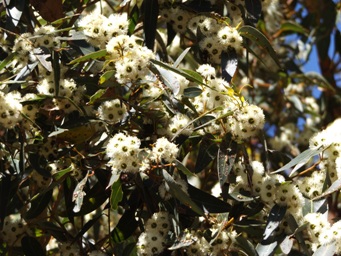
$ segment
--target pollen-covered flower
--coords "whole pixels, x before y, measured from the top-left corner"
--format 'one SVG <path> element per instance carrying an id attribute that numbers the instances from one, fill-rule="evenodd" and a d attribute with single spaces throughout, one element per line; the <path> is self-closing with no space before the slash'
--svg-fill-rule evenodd
<path id="1" fill-rule="evenodd" d="M 21 113 L 22 109 L 22 105 L 20 104 L 21 96 L 19 92 L 15 91 L 6 94 L 0 91 L 0 125 L 5 128 L 9 128 L 10 129 L 14 127 L 18 122 L 22 120 L 22 116 Z"/>

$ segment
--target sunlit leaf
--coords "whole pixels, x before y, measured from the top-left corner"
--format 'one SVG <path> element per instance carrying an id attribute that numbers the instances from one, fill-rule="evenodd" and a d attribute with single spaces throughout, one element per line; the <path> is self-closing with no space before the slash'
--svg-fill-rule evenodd
<path id="1" fill-rule="evenodd" d="M 94 126 L 90 123 L 86 123 L 86 124 L 76 127 L 68 129 L 59 128 L 57 131 L 50 133 L 49 137 L 55 137 L 61 140 L 69 142 L 75 144 L 79 144 L 83 143 L 89 139 L 95 134 L 96 130 Z"/>
<path id="2" fill-rule="evenodd" d="M 98 59 L 103 57 L 106 56 L 107 52 L 104 48 L 103 50 L 101 50 L 94 52 L 88 54 L 75 59 L 70 62 L 69 65 L 78 64 L 76 63 L 84 62 L 90 60 Z"/>
<path id="3" fill-rule="evenodd" d="M 159 66 L 163 67 L 165 69 L 169 70 L 182 76 L 186 78 L 190 81 L 195 82 L 199 84 L 207 85 L 203 83 L 203 80 L 201 76 L 196 72 L 191 70 L 181 69 L 174 68 L 174 67 L 170 65 L 160 61 L 155 60 L 151 60 L 152 63 Z"/>
<path id="4" fill-rule="evenodd" d="M 180 162 L 179 160 L 175 159 L 173 162 L 178 169 L 179 170 L 187 176 L 197 176 L 193 173 Z"/>
<path id="5" fill-rule="evenodd" d="M 257 244 L 256 249 L 256 250 L 260 256 L 268 256 L 273 255 L 276 248 L 278 244 L 278 241 L 275 241 L 268 244 L 263 244 L 261 243 Z"/>
<path id="6" fill-rule="evenodd" d="M 318 148 L 308 149 L 303 152 L 279 169 L 271 173 L 277 173 L 282 171 L 287 170 L 294 166 L 296 167 L 291 171 L 290 176 L 291 176 L 300 168 L 304 165 L 313 157 L 321 153 L 321 152 L 326 149 L 323 147 Z"/>
<path id="7" fill-rule="evenodd" d="M 59 180 L 67 174 L 71 172 L 73 170 L 72 166 L 69 166 L 68 168 L 58 171 L 55 173 L 53 175 L 54 180 L 58 181 Z"/>
<path id="8" fill-rule="evenodd" d="M 91 96 L 89 101 L 88 104 L 91 105 L 92 105 L 105 94 L 106 90 L 107 89 L 98 89 L 100 90 L 96 91 L 96 93 Z"/>
<path id="9" fill-rule="evenodd" d="M 175 62 L 174 61 L 173 67 L 178 68 L 178 67 L 188 53 L 191 48 L 189 47 L 185 49 L 180 55 Z"/>
<path id="10" fill-rule="evenodd" d="M 323 245 L 322 245 L 316 250 L 312 256 L 326 256 L 335 255 L 336 249 L 336 243 L 340 241 L 338 241 L 327 244 Z"/>
<path id="11" fill-rule="evenodd" d="M 299 33 L 304 35 L 308 35 L 309 31 L 303 27 L 299 24 L 295 22 L 291 21 L 286 21 L 281 24 L 281 28 L 280 26 L 278 33 L 277 31 L 274 36 L 276 37 L 280 36 L 283 32 L 294 33 Z"/>

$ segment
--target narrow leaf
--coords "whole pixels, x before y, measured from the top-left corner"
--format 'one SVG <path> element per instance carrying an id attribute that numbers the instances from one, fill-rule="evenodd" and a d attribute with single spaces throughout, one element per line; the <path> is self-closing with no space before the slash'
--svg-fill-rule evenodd
<path id="1" fill-rule="evenodd" d="M 123 198 L 123 194 L 122 187 L 120 180 L 119 179 L 115 181 L 111 187 L 111 192 L 110 201 L 111 209 L 116 210 L 117 210 L 119 202 L 121 202 L 122 198 Z"/>
<path id="2" fill-rule="evenodd" d="M 14 58 L 17 55 L 15 54 L 17 53 L 13 52 L 6 57 L 6 58 L 1 61 L 0 66 L 0 71 L 10 63 L 11 63 Z"/>
<path id="3" fill-rule="evenodd" d="M 40 194 L 39 194 L 32 198 L 31 202 L 31 206 L 27 213 L 26 212 L 26 217 L 27 219 L 31 219 L 36 217 L 41 213 L 42 213 L 45 208 L 47 207 L 50 202 L 52 195 L 53 190 L 49 190 L 45 192 Z"/>
<path id="4" fill-rule="evenodd" d="M 107 53 L 108 52 L 104 49 L 102 50 L 101 50 L 94 52 L 91 53 L 75 59 L 70 62 L 69 65 L 71 65 L 86 61 L 91 60 L 98 59 L 104 57 Z"/>
<path id="5" fill-rule="evenodd" d="M 276 248 L 279 242 L 275 241 L 269 244 L 263 244 L 261 243 L 257 244 L 256 249 L 259 255 L 264 256 L 268 256 L 273 255 L 274 251 Z"/>
<path id="6" fill-rule="evenodd" d="M 245 0 L 245 8 L 247 12 L 247 20 L 252 24 L 256 24 L 261 16 L 262 12 L 262 6 L 260 0 Z"/>
<path id="7" fill-rule="evenodd" d="M 165 69 L 169 70 L 182 76 L 186 78 L 190 81 L 207 86 L 207 85 L 203 83 L 203 80 L 201 76 L 196 72 L 191 70 L 181 69 L 174 68 L 174 67 L 170 65 L 160 61 L 156 60 L 151 60 L 152 63 L 159 66 L 163 67 Z"/>
<path id="8" fill-rule="evenodd" d="M 177 68 L 187 54 L 191 48 L 192 47 L 189 47 L 185 49 L 177 59 L 174 63 L 173 66 L 173 67 Z"/>
<path id="9" fill-rule="evenodd" d="M 240 247 L 246 254 L 246 255 L 251 256 L 256 256 L 260 255 L 258 253 L 251 242 L 242 236 L 238 236 L 237 238 L 236 236 L 236 241 Z"/>
<path id="10" fill-rule="evenodd" d="M 240 35 L 249 39 L 253 42 L 257 44 L 266 50 L 281 70 L 281 66 L 276 54 L 270 43 L 266 37 L 259 31 L 256 28 L 246 25 L 242 27 L 239 30 Z"/>
<path id="11" fill-rule="evenodd" d="M 290 174 L 290 176 L 292 176 L 294 172 L 304 165 L 305 164 L 313 157 L 321 153 L 321 152 L 326 149 L 323 147 L 321 147 L 317 149 L 310 149 L 310 148 L 306 150 L 293 159 L 288 163 L 279 169 L 273 172 L 272 173 L 272 174 L 280 172 L 288 169 L 296 165 L 296 166 L 292 171 Z"/>
<path id="12" fill-rule="evenodd" d="M 313 199 L 313 200 L 317 200 L 323 197 L 325 197 L 341 189 L 341 179 L 339 179 L 332 183 L 332 185 L 325 191 L 321 195 L 314 198 Z"/>
<path id="13" fill-rule="evenodd" d="M 108 70 L 110 71 L 106 71 L 103 75 L 101 75 L 99 80 L 99 84 L 103 84 L 104 83 L 114 75 L 116 71 L 114 70 Z"/>
<path id="14" fill-rule="evenodd" d="M 176 182 L 172 177 L 167 171 L 163 169 L 162 172 L 164 178 L 170 189 L 170 193 L 181 202 L 185 205 L 189 207 L 195 212 L 201 216 L 205 215 L 204 214 L 204 211 L 200 208 L 199 208 L 197 204 L 194 203 L 186 192 L 182 190 L 181 186 L 178 184 Z"/>
<path id="15" fill-rule="evenodd" d="M 202 92 L 202 90 L 200 88 L 196 87 L 189 87 L 184 89 L 184 95 L 182 96 L 189 98 L 193 98 L 199 96 Z"/>
<path id="16" fill-rule="evenodd" d="M 197 176 L 193 173 L 178 160 L 176 158 L 173 162 L 178 170 L 179 170 L 187 176 Z"/>
<path id="17" fill-rule="evenodd" d="M 92 105 L 100 98 L 105 94 L 106 90 L 107 89 L 99 89 L 96 93 L 91 96 L 89 101 L 88 104 L 88 105 Z"/>
<path id="18" fill-rule="evenodd" d="M 266 240 L 268 239 L 273 232 L 279 225 L 283 219 L 285 215 L 286 211 L 286 207 L 278 206 L 280 205 L 275 204 L 272 208 L 268 217 L 268 219 L 266 227 L 263 235 L 263 239 Z"/>
<path id="19" fill-rule="evenodd" d="M 154 46 L 155 38 L 156 34 L 157 22 L 159 11 L 158 0 L 145 0 L 144 3 L 144 12 L 143 25 L 145 37 L 145 43 L 147 47 L 148 48 L 152 50 L 153 50 Z"/>

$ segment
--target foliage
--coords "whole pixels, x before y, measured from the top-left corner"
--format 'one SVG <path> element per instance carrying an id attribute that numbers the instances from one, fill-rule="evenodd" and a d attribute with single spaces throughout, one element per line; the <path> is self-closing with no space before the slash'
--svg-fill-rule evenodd
<path id="1" fill-rule="evenodd" d="M 341 42 L 339 16 L 341 3 L 334 1 L 203 0 L 173 1 L 169 0 L 117 1 L 82 0 L 78 1 L 1 1 L 0 52 L 0 251 L 2 255 L 310 255 L 326 255 L 341 254 L 340 190 L 341 184 L 341 104 L 340 100 Z M 311 62 L 315 49 L 321 73 L 305 72 L 306 64 Z"/>

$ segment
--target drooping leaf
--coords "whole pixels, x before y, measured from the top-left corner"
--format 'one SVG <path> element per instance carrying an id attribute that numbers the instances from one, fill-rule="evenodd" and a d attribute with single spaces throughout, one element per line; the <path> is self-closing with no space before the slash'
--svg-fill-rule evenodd
<path id="1" fill-rule="evenodd" d="M 245 5 L 246 13 L 247 23 L 256 24 L 261 16 L 262 12 L 262 6 L 260 0 L 245 0 Z"/>
<path id="2" fill-rule="evenodd" d="M 288 222 L 290 228 L 293 232 L 293 236 L 295 237 L 298 242 L 298 243 L 304 254 L 305 255 L 309 255 L 308 249 L 306 244 L 305 243 L 305 239 L 302 230 L 306 229 L 305 228 L 305 225 L 299 227 L 294 217 L 290 214 L 288 215 L 287 215 L 286 219 Z"/>
<path id="3" fill-rule="evenodd" d="M 50 202 L 50 201 L 52 197 L 53 190 L 51 189 L 49 190 L 38 194 L 32 198 L 31 202 L 31 206 L 29 210 L 27 211 L 26 216 L 27 219 L 32 219 L 36 217 L 44 211 Z"/>
<path id="4" fill-rule="evenodd" d="M 321 152 L 326 149 L 323 147 L 322 147 L 315 149 L 316 148 L 310 149 L 310 148 L 306 150 L 303 152 L 279 169 L 271 173 L 276 173 L 286 170 L 294 166 L 296 167 L 291 171 L 290 176 L 292 176 L 298 169 L 304 165 L 313 157 L 321 153 Z"/>
<path id="5" fill-rule="evenodd" d="M 103 57 L 106 56 L 107 52 L 104 48 L 103 50 L 95 51 L 97 52 L 92 52 L 86 55 L 80 57 L 73 60 L 69 63 L 67 64 L 71 65 L 90 60 L 98 59 Z"/>
<path id="6" fill-rule="evenodd" d="M 178 77 L 171 71 L 161 66 L 154 65 L 156 72 L 153 73 L 155 73 L 157 72 L 160 77 L 161 81 L 172 91 L 174 95 L 178 95 L 178 94 L 180 90 L 180 83 Z M 153 69 L 152 70 L 153 72 Z"/>
<path id="7" fill-rule="evenodd" d="M 55 88 L 55 96 L 57 96 L 59 95 L 60 77 L 60 63 L 59 54 L 58 52 L 54 50 L 51 55 L 51 59 L 53 71 L 54 82 Z"/>
<path id="8" fill-rule="evenodd" d="M 166 182 L 170 189 L 170 193 L 182 203 L 187 206 L 189 207 L 195 212 L 201 216 L 203 216 L 204 215 L 204 211 L 200 208 L 199 208 L 197 204 L 193 202 L 191 198 L 187 194 L 181 187 L 172 177 L 167 171 L 163 169 L 162 172 L 164 178 Z"/>
<path id="9" fill-rule="evenodd" d="M 239 30 L 240 35 L 249 39 L 253 42 L 260 46 L 268 52 L 268 53 L 278 66 L 279 69 L 281 69 L 281 66 L 276 54 L 270 43 L 266 37 L 259 31 L 256 28 L 246 25 L 242 27 Z"/>
<path id="10" fill-rule="evenodd" d="M 113 210 L 117 210 L 119 202 L 121 202 L 121 201 L 123 197 L 123 194 L 121 182 L 119 179 L 115 181 L 111 187 L 111 191 L 110 202 L 111 207 Z"/>
<path id="11" fill-rule="evenodd" d="M 230 50 L 227 52 L 223 51 L 221 55 L 221 60 L 222 74 L 222 78 L 224 78 L 227 82 L 231 82 L 232 78 L 237 70 L 238 62 L 237 54 L 235 50 Z"/>
<path id="12" fill-rule="evenodd" d="M 145 37 L 145 43 L 147 47 L 148 48 L 152 50 L 153 50 L 155 41 L 156 30 L 157 26 L 157 22 L 159 11 L 158 0 L 146 0 L 142 3 L 144 3 L 144 12 L 143 25 Z"/>
<path id="13" fill-rule="evenodd" d="M 189 47 L 185 49 L 176 60 L 173 65 L 173 67 L 178 68 L 178 67 L 187 54 L 191 48 L 192 47 Z"/>
<path id="14" fill-rule="evenodd" d="M 198 173 L 202 171 L 208 164 L 212 162 L 212 160 L 216 158 L 218 151 L 219 147 L 217 145 L 213 140 L 213 135 L 211 138 L 209 135 L 205 136 L 204 136 L 200 144 L 199 150 L 195 167 L 195 173 Z"/>
<path id="15" fill-rule="evenodd" d="M 40 221 L 38 225 L 39 229 L 40 229 L 56 238 L 57 240 L 61 242 L 67 242 L 66 231 L 52 222 L 50 221 Z"/>
<path id="16" fill-rule="evenodd" d="M 136 229 L 138 225 L 137 226 L 138 223 L 135 218 L 135 210 L 133 209 L 129 209 L 124 212 L 117 225 L 110 233 L 110 240 L 115 244 L 119 243 L 127 239 Z"/>
<path id="17" fill-rule="evenodd" d="M 238 236 L 237 238 L 236 236 L 236 241 L 240 247 L 246 254 L 246 255 L 251 256 L 259 256 L 258 252 L 256 250 L 251 242 L 242 236 Z"/>
<path id="18" fill-rule="evenodd" d="M 129 18 L 128 20 L 129 24 L 128 27 L 128 31 L 129 35 L 132 35 L 134 32 L 136 26 L 138 22 L 139 14 L 139 10 L 138 5 L 134 5 L 134 6 L 129 14 Z"/>
<path id="19" fill-rule="evenodd" d="M 45 250 L 41 245 L 36 238 L 28 236 L 24 236 L 21 240 L 21 244 L 23 251 L 26 256 L 44 256 L 46 255 L 46 251 Z"/>
<path id="20" fill-rule="evenodd" d="M 179 170 L 184 174 L 187 176 L 197 176 L 193 173 L 178 160 L 176 158 L 173 162 L 177 168 Z"/>
<path id="21" fill-rule="evenodd" d="M 341 188 L 341 179 L 337 179 L 339 180 L 334 181 L 330 187 L 319 196 L 318 196 L 314 198 L 313 199 L 313 200 L 317 200 L 323 197 L 325 197 L 335 192 L 340 190 Z"/>
<path id="22" fill-rule="evenodd" d="M 6 58 L 1 61 L 0 66 L 0 71 L 13 61 L 14 57 L 15 59 L 16 54 L 17 53 L 13 52 L 6 57 Z"/>
<path id="23" fill-rule="evenodd" d="M 79 232 L 75 238 L 75 240 L 77 240 L 83 237 L 84 234 L 93 226 L 94 226 L 94 224 L 103 216 L 100 214 L 98 215 L 97 216 L 92 218 L 86 223 L 85 224 Z"/>
<path id="24" fill-rule="evenodd" d="M 230 211 L 231 209 L 231 205 L 217 198 L 212 195 L 201 190 L 191 185 L 188 185 L 188 195 L 189 193 L 191 199 L 201 208 L 206 210 L 210 213 L 225 213 Z"/>
<path id="25" fill-rule="evenodd" d="M 274 230 L 279 226 L 285 215 L 287 207 L 283 206 L 278 206 L 280 205 L 275 204 L 272 208 L 269 214 L 266 227 L 263 235 L 263 239 L 266 240 L 270 237 Z"/>

